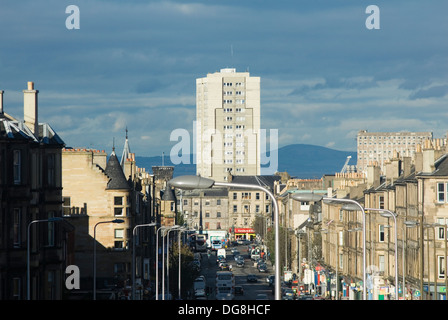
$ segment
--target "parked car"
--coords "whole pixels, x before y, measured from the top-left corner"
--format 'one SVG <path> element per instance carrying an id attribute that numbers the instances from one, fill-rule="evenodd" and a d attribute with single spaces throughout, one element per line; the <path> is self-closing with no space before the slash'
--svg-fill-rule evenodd
<path id="1" fill-rule="evenodd" d="M 258 271 L 261 272 L 267 272 L 267 265 L 263 263 L 264 264 L 259 264 L 257 267 Z"/>
<path id="2" fill-rule="evenodd" d="M 232 270 L 232 266 L 227 263 L 224 263 L 220 264 L 220 270 L 223 271 L 230 271 Z"/>
<path id="3" fill-rule="evenodd" d="M 238 260 L 236 264 L 238 268 L 239 267 L 244 267 L 245 265 L 245 264 L 244 260 Z"/>
<path id="4" fill-rule="evenodd" d="M 235 286 L 234 291 L 236 296 L 237 295 L 244 295 L 244 290 L 242 286 Z"/>
<path id="5" fill-rule="evenodd" d="M 283 292 L 282 296 L 282 300 L 294 300 L 295 298 L 295 294 L 293 290 L 289 288 L 286 288 Z"/>
<path id="6" fill-rule="evenodd" d="M 257 276 L 254 274 L 250 274 L 248 275 L 247 276 L 247 282 L 257 282 L 258 280 Z"/>
<path id="7" fill-rule="evenodd" d="M 273 286 L 275 281 L 275 275 L 269 275 L 266 279 L 269 284 L 269 286 Z"/>

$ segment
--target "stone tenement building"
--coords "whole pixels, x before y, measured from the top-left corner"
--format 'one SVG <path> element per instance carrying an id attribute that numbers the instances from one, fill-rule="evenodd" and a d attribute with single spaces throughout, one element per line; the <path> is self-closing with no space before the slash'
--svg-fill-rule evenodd
<path id="1" fill-rule="evenodd" d="M 132 277 L 132 258 L 133 228 L 138 224 L 155 222 L 155 218 L 152 214 L 151 205 L 152 192 L 151 187 L 152 181 L 151 176 L 135 166 L 135 154 L 124 154 L 121 166 L 114 149 L 109 156 L 103 151 L 88 149 L 64 148 L 62 155 L 64 217 L 76 226 L 76 244 L 75 257 L 76 265 L 80 268 L 81 284 L 85 289 L 91 289 L 93 285 L 93 270 L 92 263 L 94 256 L 94 240 L 96 244 L 96 270 L 97 288 L 101 289 L 114 286 L 122 287 L 129 284 Z M 136 255 L 137 281 L 149 280 L 150 260 L 154 253 L 152 248 L 154 231 L 144 228 L 138 232 L 136 240 Z M 123 223 L 114 223 L 118 218 Z"/>
<path id="2" fill-rule="evenodd" d="M 62 219 L 62 202 L 61 151 L 65 144 L 49 124 L 38 122 L 38 90 L 34 90 L 34 82 L 28 82 L 28 87 L 24 91 L 24 121 L 18 120 L 4 112 L 3 103 L 3 91 L 0 91 L 0 255 L 0 300 L 22 300 L 26 299 L 53 300 L 62 299 L 65 285 L 65 268 L 73 262 L 72 250 L 73 246 L 73 227 L 65 221 L 52 222 L 53 219 Z M 27 277 L 27 257 L 28 251 L 30 255 L 29 266 L 30 278 Z M 26 290 L 29 282 L 30 290 Z M 26 230 L 30 231 L 29 238 Z"/>

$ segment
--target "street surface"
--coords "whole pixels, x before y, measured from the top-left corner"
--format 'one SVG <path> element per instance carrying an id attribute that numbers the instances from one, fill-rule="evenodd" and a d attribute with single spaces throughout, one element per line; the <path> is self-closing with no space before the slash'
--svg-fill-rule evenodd
<path id="1" fill-rule="evenodd" d="M 248 245 L 238 245 L 226 249 L 226 259 L 228 264 L 233 266 L 231 267 L 235 277 L 235 286 L 241 286 L 244 291 L 243 295 L 236 294 L 234 300 L 256 300 L 258 294 L 266 294 L 268 300 L 274 300 L 274 295 L 272 291 L 273 286 L 270 286 L 266 279 L 269 275 L 273 275 L 274 271 L 271 264 L 267 262 L 267 272 L 259 272 L 256 267 L 254 261 L 250 260 L 250 255 L 247 250 Z M 206 280 L 206 285 L 212 289 L 208 297 L 209 300 L 215 300 L 215 283 L 216 273 L 219 269 L 217 262 L 216 250 L 210 254 L 209 258 L 206 253 L 201 253 L 201 274 L 205 276 Z M 244 257 L 245 264 L 244 267 L 237 267 L 234 259 L 234 255 L 231 250 L 233 249 L 237 249 L 240 255 Z M 255 275 L 257 279 L 257 282 L 248 282 L 246 277 L 250 274 Z"/>

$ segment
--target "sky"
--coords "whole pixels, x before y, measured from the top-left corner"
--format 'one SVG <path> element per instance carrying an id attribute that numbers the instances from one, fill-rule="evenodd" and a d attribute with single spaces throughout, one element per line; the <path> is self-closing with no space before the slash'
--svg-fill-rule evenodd
<path id="1" fill-rule="evenodd" d="M 127 128 L 131 151 L 138 156 L 159 156 L 170 151 L 178 142 L 169 140 L 174 129 L 188 129 L 193 149 L 193 123 L 196 117 L 195 94 L 196 79 L 224 68 L 235 68 L 261 78 L 261 129 L 278 129 L 278 147 L 299 143 L 317 145 L 345 151 L 356 151 L 356 135 L 359 130 L 378 131 L 431 131 L 436 138 L 445 137 L 448 130 L 447 98 L 448 94 L 448 1 L 444 0 L 306 0 L 278 1 L 256 0 L 153 1 L 147 0 L 105 0 L 65 1 L 61 0 L 21 1 L 3 0 L 0 13 L 0 90 L 4 90 L 4 111 L 18 119 L 23 119 L 23 93 L 28 81 L 33 81 L 39 93 L 39 121 L 48 123 L 64 141 L 67 147 L 100 149 L 110 153 L 114 144 L 118 155 L 123 147 Z M 79 14 L 68 9 L 75 5 Z M 376 10 L 366 10 L 371 5 L 375 5 Z M 72 28 L 78 22 L 80 28 Z"/>

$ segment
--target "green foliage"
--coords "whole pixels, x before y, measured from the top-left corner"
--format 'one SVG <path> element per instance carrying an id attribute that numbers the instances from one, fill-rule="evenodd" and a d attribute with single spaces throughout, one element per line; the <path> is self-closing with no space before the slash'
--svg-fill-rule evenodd
<path id="1" fill-rule="evenodd" d="M 182 296 L 186 296 L 186 292 L 193 286 L 194 279 L 199 276 L 199 271 L 194 267 L 192 263 L 194 259 L 194 255 L 190 248 L 187 244 L 181 244 L 180 252 L 181 254 L 181 291 Z M 170 277 L 170 291 L 176 298 L 178 295 L 178 285 L 179 255 L 179 249 L 177 241 L 173 243 L 170 249 L 169 257 Z"/>

